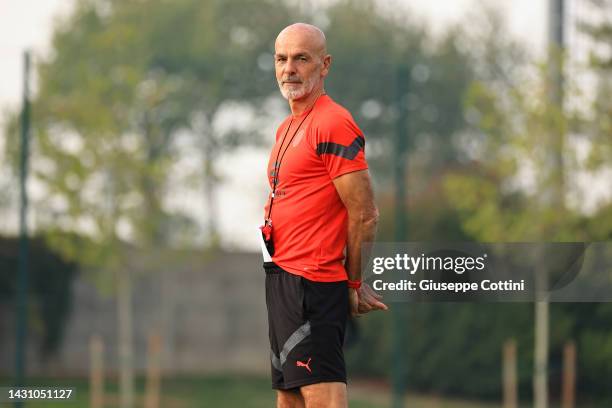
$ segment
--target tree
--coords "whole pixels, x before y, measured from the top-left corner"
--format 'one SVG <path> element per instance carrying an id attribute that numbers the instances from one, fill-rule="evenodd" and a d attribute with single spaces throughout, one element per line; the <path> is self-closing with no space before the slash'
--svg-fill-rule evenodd
<path id="1" fill-rule="evenodd" d="M 456 175 L 447 178 L 447 192 L 463 215 L 465 229 L 478 239 L 486 242 L 505 241 L 585 241 L 601 239 L 611 233 L 612 225 L 602 225 L 599 231 L 593 230 L 585 220 L 589 218 L 581 209 L 566 199 L 577 193 L 572 184 L 572 175 L 589 170 L 588 163 L 581 161 L 570 147 L 568 134 L 571 129 L 591 129 L 590 146 L 594 152 L 607 154 L 610 138 L 606 134 L 607 121 L 590 122 L 601 110 L 601 97 L 594 98 L 585 121 L 581 112 L 572 111 L 569 104 L 563 104 L 558 97 L 551 99 L 551 94 L 559 93 L 549 79 L 550 66 L 563 66 L 564 56 L 555 51 L 551 60 L 541 66 L 534 78 L 524 78 L 521 87 L 506 87 L 502 92 L 491 83 L 481 82 L 475 83 L 466 101 L 467 109 L 473 112 L 477 131 L 481 133 L 481 154 L 478 161 L 491 177 Z M 548 333 L 548 303 L 536 302 L 536 321 L 542 312 L 545 323 L 536 326 L 535 369 L 546 377 Z M 571 77 L 564 91 L 569 99 L 581 97 Z M 540 387 L 536 387 L 538 406 L 546 406 L 546 391 L 539 380 Z M 569 328 L 579 315 L 566 314 L 556 319 L 565 319 L 564 327 Z M 536 276 L 541 286 L 547 283 L 546 268 L 540 268 Z M 560 347 L 558 333 L 556 333 L 552 343 L 553 347 Z M 563 311 L 563 306 L 554 308 Z M 569 335 L 569 329 L 563 333 Z"/>
<path id="2" fill-rule="evenodd" d="M 588 69 L 594 76 L 596 81 L 595 96 L 590 105 L 591 110 L 578 117 L 575 125 L 576 129 L 590 141 L 590 148 L 588 164 L 590 169 L 601 169 L 609 166 L 612 161 L 612 103 L 609 96 L 612 92 L 612 50 L 610 45 L 612 41 L 612 2 L 608 0 L 588 0 L 592 13 L 598 17 L 594 20 L 578 21 L 578 27 L 581 33 L 587 40 L 589 44 L 589 65 Z"/>
<path id="3" fill-rule="evenodd" d="M 427 175 L 457 163 L 461 158 L 457 142 L 465 125 L 462 104 L 464 95 L 473 76 L 474 66 L 467 53 L 459 48 L 464 33 L 459 28 L 451 27 L 445 35 L 435 40 L 427 29 L 404 9 L 382 10 L 370 1 L 347 1 L 336 3 L 317 17 L 329 20 L 329 27 L 326 31 L 328 46 L 333 58 L 327 87 L 331 96 L 335 95 L 354 114 L 368 141 L 368 158 L 372 165 L 379 185 L 389 189 L 392 171 L 388 157 L 392 152 L 398 112 L 396 92 L 399 65 L 408 66 L 408 92 L 401 98 L 408 111 L 407 130 L 408 160 L 415 175 L 411 180 L 411 188 L 419 189 L 429 181 Z"/>

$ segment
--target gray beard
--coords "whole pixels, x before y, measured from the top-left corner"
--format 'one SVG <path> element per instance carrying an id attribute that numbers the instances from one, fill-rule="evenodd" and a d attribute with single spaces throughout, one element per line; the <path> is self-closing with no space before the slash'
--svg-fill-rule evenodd
<path id="1" fill-rule="evenodd" d="M 299 89 L 287 90 L 283 88 L 282 82 L 278 83 L 280 91 L 282 95 L 285 99 L 290 100 L 298 99 L 312 92 L 315 86 L 316 80 L 312 79 L 312 80 L 303 81 Z"/>

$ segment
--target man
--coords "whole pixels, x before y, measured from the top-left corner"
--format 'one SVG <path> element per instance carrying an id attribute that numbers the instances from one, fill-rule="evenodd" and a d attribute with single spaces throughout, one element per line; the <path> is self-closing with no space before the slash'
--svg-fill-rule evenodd
<path id="1" fill-rule="evenodd" d="M 275 72 L 281 93 L 288 100 L 291 112 L 277 130 L 276 143 L 270 156 L 268 174 L 272 190 L 265 208 L 265 221 L 262 227 L 262 246 L 265 270 L 273 387 L 277 392 L 277 407 L 347 407 L 346 372 L 342 348 L 348 315 L 358 316 L 373 310 L 387 310 L 380 297 L 367 284 L 361 283 L 361 245 L 373 242 L 378 217 L 364 154 L 365 139 L 349 113 L 325 94 L 324 81 L 331 66 L 331 56 L 327 54 L 325 36 L 321 30 L 312 25 L 297 23 L 283 29 L 275 41 Z"/>

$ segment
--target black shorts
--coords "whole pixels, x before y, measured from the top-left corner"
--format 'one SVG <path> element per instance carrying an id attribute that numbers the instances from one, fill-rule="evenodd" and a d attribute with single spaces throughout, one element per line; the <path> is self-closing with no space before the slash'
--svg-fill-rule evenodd
<path id="1" fill-rule="evenodd" d="M 315 282 L 287 272 L 272 263 L 266 263 L 264 267 L 266 274 L 266 301 L 268 312 L 269 334 L 271 353 L 272 388 L 283 390 L 293 389 L 306 385 L 324 382 L 346 382 L 346 370 L 343 352 L 344 337 L 349 311 L 347 282 Z"/>

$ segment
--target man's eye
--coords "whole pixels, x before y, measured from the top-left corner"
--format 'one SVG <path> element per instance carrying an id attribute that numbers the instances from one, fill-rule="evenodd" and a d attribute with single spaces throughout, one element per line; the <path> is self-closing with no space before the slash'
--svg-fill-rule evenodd
<path id="1" fill-rule="evenodd" d="M 305 57 L 300 57 L 299 59 L 302 61 L 306 61 L 308 59 Z"/>

